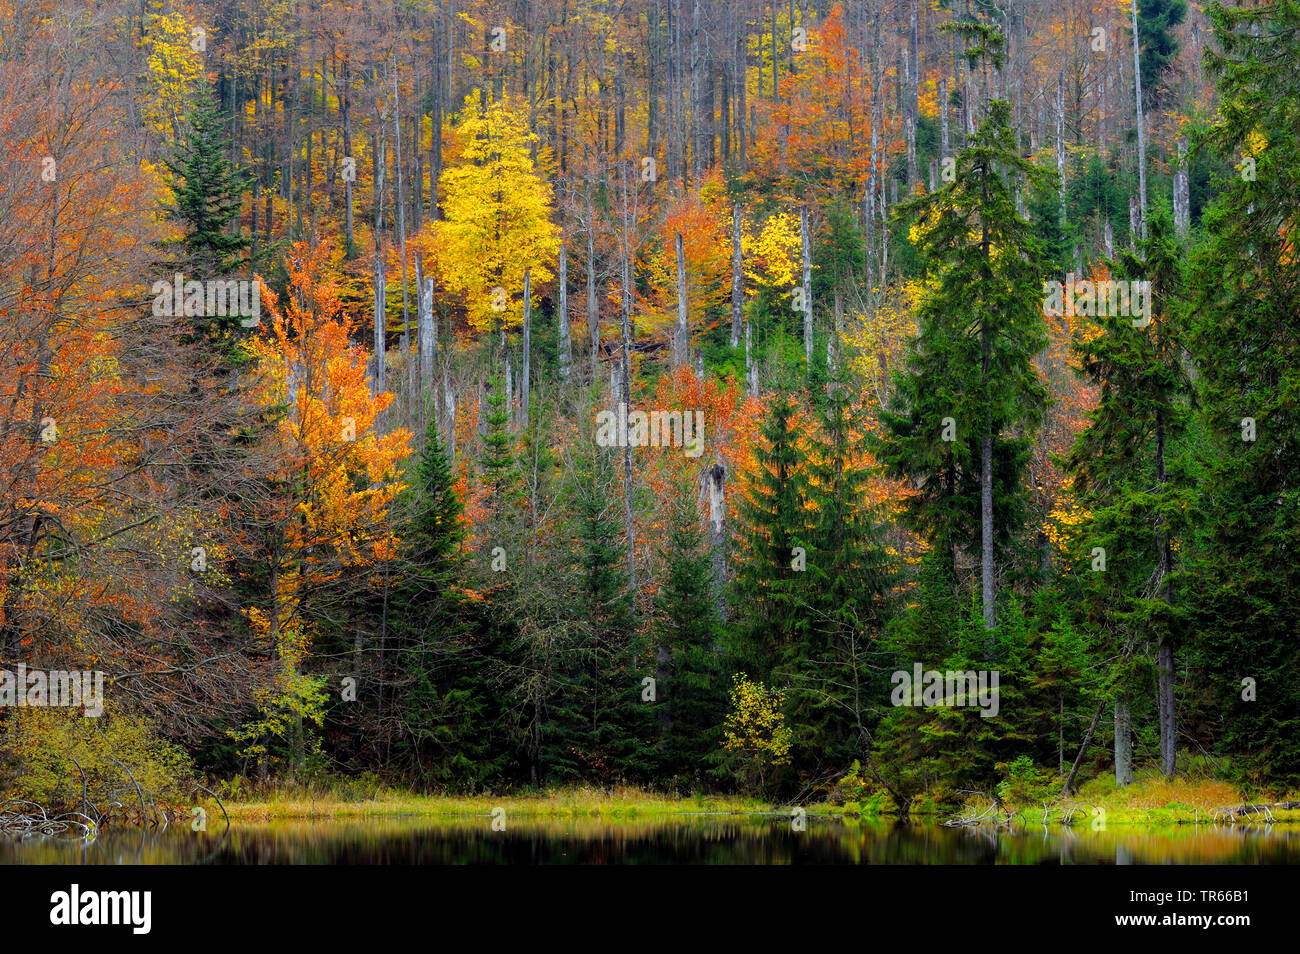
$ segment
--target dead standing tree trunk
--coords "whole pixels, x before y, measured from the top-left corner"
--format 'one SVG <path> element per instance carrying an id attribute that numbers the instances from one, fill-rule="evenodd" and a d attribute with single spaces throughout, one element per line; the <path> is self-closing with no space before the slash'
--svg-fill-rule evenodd
<path id="1" fill-rule="evenodd" d="M 567 256 L 565 247 L 562 243 L 559 250 L 558 269 L 558 371 L 561 381 L 568 381 L 572 360 L 572 347 L 568 311 L 567 280 Z"/>
<path id="2" fill-rule="evenodd" d="M 688 307 L 684 247 L 683 237 L 679 230 L 675 235 L 677 294 L 677 321 L 674 334 L 673 361 L 674 369 L 689 363 L 689 342 L 687 328 Z"/>
<path id="3" fill-rule="evenodd" d="M 712 559 L 714 599 L 719 618 L 725 621 L 727 617 L 725 528 L 726 520 L 726 502 L 725 489 L 726 467 L 719 462 L 715 462 L 704 471 L 709 509 L 709 542 Z"/>
<path id="4" fill-rule="evenodd" d="M 734 203 L 732 211 L 732 247 L 731 270 L 731 312 L 730 345 L 733 349 L 739 347 L 743 314 L 743 263 L 741 237 L 741 211 L 739 203 Z"/>

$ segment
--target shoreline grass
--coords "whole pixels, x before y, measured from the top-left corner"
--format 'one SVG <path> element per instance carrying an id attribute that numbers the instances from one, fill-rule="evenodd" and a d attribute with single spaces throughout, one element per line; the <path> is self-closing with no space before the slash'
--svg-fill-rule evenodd
<path id="1" fill-rule="evenodd" d="M 788 813 L 792 807 L 753 797 L 733 795 L 672 795 L 631 788 L 604 789 L 585 787 L 536 792 L 466 795 L 422 795 L 380 786 L 365 792 L 279 787 L 262 792 L 245 792 L 222 798 L 232 820 L 257 821 L 312 818 L 343 819 L 415 817 L 427 819 L 487 816 L 498 806 L 515 818 L 544 819 L 582 818 L 632 821 L 683 815 Z M 1072 827 L 1091 824 L 1095 809 L 1103 809 L 1105 825 L 1214 824 L 1216 810 L 1246 802 L 1233 786 L 1217 780 L 1165 779 L 1157 774 L 1140 776 L 1133 785 L 1118 790 L 1111 779 L 1095 779 L 1082 786 L 1073 798 L 1061 802 L 1053 792 L 1040 799 L 1005 800 L 1008 809 L 1019 813 L 1019 822 L 1028 825 L 1061 825 L 1068 809 L 1073 808 Z M 807 815 L 896 820 L 897 808 L 887 795 L 875 794 L 861 802 L 826 802 L 803 805 Z M 941 821 L 961 813 L 964 806 L 920 797 L 913 803 L 910 814 L 916 820 Z M 1300 822 L 1300 810 L 1274 810 L 1276 822 Z M 976 798 L 967 803 L 982 811 L 992 800 Z"/>

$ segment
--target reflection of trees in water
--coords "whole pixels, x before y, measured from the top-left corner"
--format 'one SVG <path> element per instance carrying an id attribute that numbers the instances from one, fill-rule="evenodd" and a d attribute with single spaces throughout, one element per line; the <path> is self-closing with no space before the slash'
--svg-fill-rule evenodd
<path id="1" fill-rule="evenodd" d="M 805 830 L 795 830 L 787 813 L 695 814 L 637 819 L 511 817 L 504 831 L 492 831 L 490 817 L 293 820 L 232 826 L 219 833 L 193 832 L 185 825 L 162 830 L 102 830 L 92 839 L 40 835 L 24 838 L 0 838 L 0 864 L 646 864 L 861 864 L 888 865 L 1300 863 L 1300 826 L 1115 826 L 1104 832 L 1056 827 L 1040 829 L 979 826 L 955 830 L 936 824 L 807 815 Z"/>

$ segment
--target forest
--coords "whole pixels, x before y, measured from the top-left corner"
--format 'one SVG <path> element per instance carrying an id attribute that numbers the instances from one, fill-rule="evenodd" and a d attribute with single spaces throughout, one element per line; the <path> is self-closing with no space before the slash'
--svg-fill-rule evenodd
<path id="1" fill-rule="evenodd" d="M 110 802 L 188 806 L 194 794 L 325 788 L 461 795 L 587 787 L 909 809 L 981 793 L 1010 803 L 1175 779 L 1223 787 L 1221 802 L 1300 798 L 1300 540 L 1300 3 L 1091 0 L 0 0 L 0 793 L 51 808 Z"/>

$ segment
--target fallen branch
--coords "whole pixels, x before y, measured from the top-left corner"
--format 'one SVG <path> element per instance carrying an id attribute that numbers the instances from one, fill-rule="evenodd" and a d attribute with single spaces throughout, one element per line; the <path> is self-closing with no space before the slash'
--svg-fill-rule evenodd
<path id="1" fill-rule="evenodd" d="M 1273 810 L 1291 810 L 1300 809 L 1300 801 L 1287 801 L 1287 802 L 1252 804 L 1246 804 L 1230 807 L 1221 807 L 1214 810 L 1215 819 L 1225 818 L 1233 822 L 1244 816 L 1252 816 L 1257 817 L 1262 815 L 1270 822 L 1276 821 L 1272 813 Z"/>

